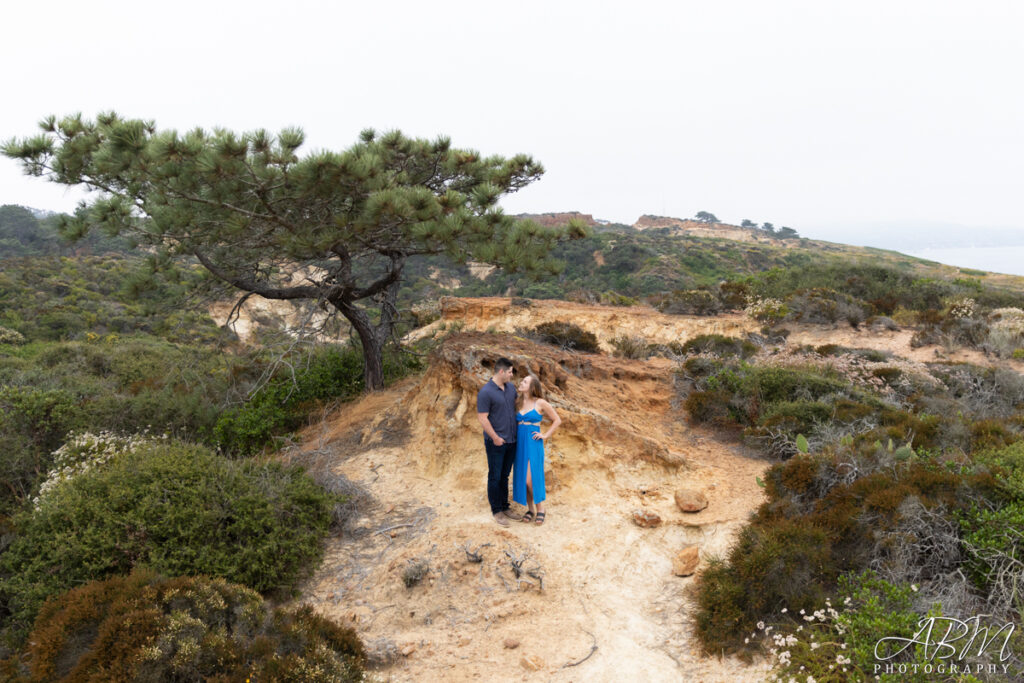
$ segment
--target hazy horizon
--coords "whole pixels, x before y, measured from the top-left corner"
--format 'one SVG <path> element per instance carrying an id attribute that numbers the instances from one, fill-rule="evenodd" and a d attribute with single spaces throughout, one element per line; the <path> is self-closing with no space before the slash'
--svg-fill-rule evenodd
<path id="1" fill-rule="evenodd" d="M 1024 5 L 1006 0 L 977 4 L 919 0 L 891 3 L 874 0 L 848 5 L 793 0 L 660 3 L 524 3 L 511 7 L 466 2 L 342 4 L 298 0 L 286 8 L 270 2 L 139 4 L 116 0 L 87 5 L 60 0 L 44 5 L 16 4 L 6 10 L 9 29 L 0 45 L 0 83 L 9 95 L 0 113 L 0 139 L 33 135 L 45 115 L 109 111 L 154 120 L 160 128 L 225 127 L 240 131 L 298 125 L 307 132 L 305 151 L 348 148 L 363 128 L 396 129 L 421 137 L 451 136 L 454 145 L 502 155 L 528 152 L 547 167 L 543 179 L 501 202 L 509 213 L 577 210 L 627 225 L 644 213 L 682 217 L 709 210 L 726 222 L 767 221 L 819 239 L 882 221 L 881 237 L 899 226 L 951 223 L 975 232 L 994 225 L 1024 231 L 1024 206 L 1017 199 L 1024 176 L 1024 89 L 1012 86 L 1024 57 Z M 0 202 L 71 211 L 82 193 L 23 176 L 16 162 L 0 157 Z"/>

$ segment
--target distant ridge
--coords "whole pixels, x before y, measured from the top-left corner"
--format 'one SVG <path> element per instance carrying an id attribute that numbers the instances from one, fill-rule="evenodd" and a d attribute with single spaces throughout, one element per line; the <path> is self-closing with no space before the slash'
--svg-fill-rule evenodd
<path id="1" fill-rule="evenodd" d="M 582 221 L 589 226 L 594 226 L 599 223 L 591 214 L 585 214 L 575 211 L 567 212 L 551 212 L 536 214 L 525 213 L 516 215 L 515 218 L 532 220 L 541 225 L 548 227 L 563 225 L 571 219 L 577 219 Z"/>
<path id="2" fill-rule="evenodd" d="M 639 231 L 650 229 L 670 229 L 676 234 L 683 234 L 702 237 L 720 238 L 746 242 L 777 242 L 774 238 L 766 232 L 753 228 L 746 228 L 726 223 L 697 221 L 699 220 L 645 214 L 639 217 L 632 227 Z"/>

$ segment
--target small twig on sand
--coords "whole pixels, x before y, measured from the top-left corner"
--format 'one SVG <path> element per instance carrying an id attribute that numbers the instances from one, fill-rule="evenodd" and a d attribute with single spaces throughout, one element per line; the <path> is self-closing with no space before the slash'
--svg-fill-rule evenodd
<path id="1" fill-rule="evenodd" d="M 590 652 L 580 660 L 574 662 L 570 662 L 563 665 L 562 668 L 575 667 L 589 659 L 598 649 L 596 638 L 593 634 L 588 631 L 584 631 L 590 636 L 593 641 Z"/>
<path id="2" fill-rule="evenodd" d="M 474 563 L 480 563 L 483 561 L 483 557 L 480 552 L 483 548 L 491 545 L 490 543 L 486 543 L 479 546 L 475 551 L 470 548 L 470 541 L 467 541 L 463 549 L 467 556 L 467 561 Z"/>
<path id="3" fill-rule="evenodd" d="M 389 527 L 376 531 L 374 535 L 385 533 L 399 528 L 411 527 L 415 525 L 411 523 L 406 523 L 397 525 Z"/>
<path id="4" fill-rule="evenodd" d="M 513 572 L 516 578 L 519 578 L 523 572 L 522 565 L 529 557 L 528 552 L 524 552 L 521 558 L 512 553 L 510 548 L 505 551 L 505 553 L 510 559 Z"/>
<path id="5" fill-rule="evenodd" d="M 505 578 L 500 571 L 496 569 L 495 574 L 501 580 L 504 585 L 507 593 L 513 591 Z"/>

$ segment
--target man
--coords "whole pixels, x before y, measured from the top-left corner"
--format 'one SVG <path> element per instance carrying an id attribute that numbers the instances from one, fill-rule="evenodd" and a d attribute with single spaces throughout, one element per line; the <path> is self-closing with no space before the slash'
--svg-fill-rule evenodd
<path id="1" fill-rule="evenodd" d="M 494 519 L 500 526 L 508 526 L 510 520 L 518 519 L 509 512 L 509 476 L 515 459 L 516 443 L 516 430 L 515 407 L 517 393 L 512 381 L 515 370 L 511 361 L 503 357 L 495 361 L 493 377 L 477 392 L 477 415 L 484 432 L 484 442 L 488 464 L 487 495 Z"/>

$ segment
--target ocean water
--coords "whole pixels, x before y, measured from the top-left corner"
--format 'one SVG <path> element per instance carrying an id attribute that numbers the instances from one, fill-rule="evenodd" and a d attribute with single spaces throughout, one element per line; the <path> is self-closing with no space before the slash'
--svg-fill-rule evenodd
<path id="1" fill-rule="evenodd" d="M 1017 246 L 954 248 L 935 248 L 903 252 L 913 256 L 939 262 L 945 264 L 1005 274 L 1024 275 L 1024 245 Z"/>

